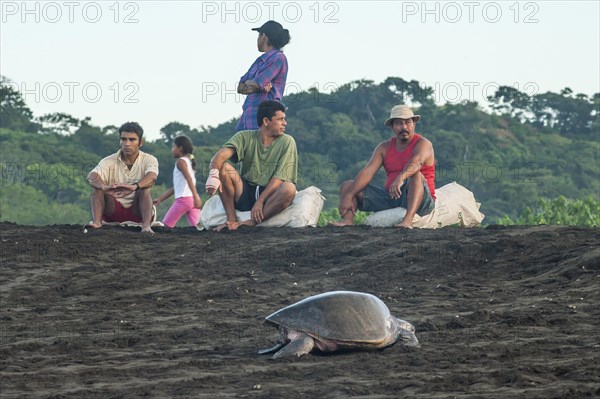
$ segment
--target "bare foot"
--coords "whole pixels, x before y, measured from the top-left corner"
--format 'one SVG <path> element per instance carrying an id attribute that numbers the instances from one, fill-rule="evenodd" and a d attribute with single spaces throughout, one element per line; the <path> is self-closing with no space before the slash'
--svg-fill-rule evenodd
<path id="1" fill-rule="evenodd" d="M 141 233 L 148 234 L 154 237 L 155 233 L 151 228 L 152 227 L 148 226 L 146 227 L 142 227 Z"/>
<path id="2" fill-rule="evenodd" d="M 233 222 L 227 221 L 226 223 L 219 225 L 213 229 L 213 231 L 218 232 L 224 232 L 233 231 L 237 230 L 240 225 L 240 223 L 236 221 L 237 222 Z"/>
<path id="3" fill-rule="evenodd" d="M 403 221 L 396 225 L 395 226 L 395 227 L 407 229 L 413 229 L 412 222 L 408 220 L 405 218 Z"/>
<path id="4" fill-rule="evenodd" d="M 227 223 L 222 223 L 224 224 L 219 225 L 212 229 L 215 232 L 225 232 L 229 231 L 229 229 Z"/>
<path id="5" fill-rule="evenodd" d="M 252 227 L 256 226 L 256 223 L 251 219 L 244 221 L 239 223 L 239 227 L 244 226 Z"/>
<path id="6" fill-rule="evenodd" d="M 91 229 L 98 229 L 102 227 L 102 223 L 96 223 L 92 221 L 90 221 L 90 222 L 84 225 L 84 230 Z"/>
<path id="7" fill-rule="evenodd" d="M 353 221 L 351 221 L 341 220 L 343 221 L 329 222 L 329 226 L 330 225 L 337 227 L 340 227 L 349 226 L 353 225 Z"/>
<path id="8" fill-rule="evenodd" d="M 246 226 L 252 227 L 256 225 L 256 223 L 250 219 L 242 222 L 232 222 L 228 221 L 225 223 L 220 225 L 213 229 L 213 231 L 218 232 L 223 232 L 234 231 L 238 229 L 239 227 Z"/>

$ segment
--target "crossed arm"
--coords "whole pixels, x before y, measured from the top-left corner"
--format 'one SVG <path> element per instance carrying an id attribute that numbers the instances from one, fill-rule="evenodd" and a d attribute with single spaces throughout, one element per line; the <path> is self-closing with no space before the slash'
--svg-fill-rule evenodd
<path id="1" fill-rule="evenodd" d="M 261 67 L 257 75 L 254 75 L 254 79 L 244 79 L 249 76 L 249 71 L 244 75 L 238 85 L 237 92 L 246 95 L 263 91 L 268 93 L 273 87 L 271 83 L 284 67 L 284 64 L 281 57 L 271 57 L 267 63 Z M 261 82 L 264 82 L 263 87 L 261 87 Z"/>
<path id="2" fill-rule="evenodd" d="M 88 182 L 93 188 L 101 190 L 116 197 L 121 197 L 135 191 L 138 189 L 144 189 L 151 188 L 155 183 L 157 179 L 157 174 L 154 172 L 148 172 L 141 180 L 137 182 L 137 188 L 135 184 L 130 184 L 118 183 L 109 185 L 104 183 L 100 175 L 96 172 L 91 172 L 88 176 Z"/>
<path id="3" fill-rule="evenodd" d="M 266 92 L 270 91 L 273 85 L 269 82 L 266 83 L 264 88 L 262 90 L 258 83 L 252 80 L 246 80 L 248 81 L 238 83 L 237 92 L 240 94 L 244 94 L 246 95 L 259 92 L 263 90 Z"/>

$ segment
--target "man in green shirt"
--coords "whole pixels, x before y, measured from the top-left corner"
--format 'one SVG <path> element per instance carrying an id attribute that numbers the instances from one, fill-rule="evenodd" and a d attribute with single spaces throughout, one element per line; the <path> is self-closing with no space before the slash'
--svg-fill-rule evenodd
<path id="1" fill-rule="evenodd" d="M 206 190 L 211 196 L 219 192 L 227 215 L 227 222 L 215 228 L 215 231 L 227 230 L 235 230 L 241 225 L 254 226 L 281 212 L 289 206 L 295 197 L 298 165 L 298 158 L 295 140 L 284 132 L 287 123 L 285 119 L 285 107 L 277 101 L 264 101 L 258 106 L 257 119 L 259 129 L 240 131 L 230 138 L 211 159 L 209 176 L 206 182 Z M 251 219 L 243 222 L 237 222 L 235 209 L 242 211 L 251 211 Z M 241 176 L 232 164 L 236 164 L 242 162 Z"/>

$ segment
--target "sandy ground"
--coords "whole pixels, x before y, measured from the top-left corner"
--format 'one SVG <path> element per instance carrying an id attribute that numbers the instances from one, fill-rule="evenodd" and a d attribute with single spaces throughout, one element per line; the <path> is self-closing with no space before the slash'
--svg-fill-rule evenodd
<path id="1" fill-rule="evenodd" d="M 154 397 L 327 398 L 338 397 L 387 398 L 410 397 L 439 398 L 567 398 L 600 396 L 600 230 L 554 226 L 472 229 L 446 229 L 406 232 L 385 228 L 249 229 L 223 234 L 185 229 L 161 230 L 152 238 L 128 228 L 112 227 L 83 234 L 79 226 L 31 227 L 0 223 L 2 243 L 0 283 L 0 397 L 5 398 L 113 398 Z M 257 349 L 271 346 L 277 339 L 277 330 L 263 324 L 264 317 L 280 308 L 314 294 L 339 289 L 369 292 L 383 299 L 394 315 L 414 323 L 422 347 L 418 349 L 397 345 L 376 352 L 354 352 L 330 355 L 312 354 L 297 359 L 276 361 L 256 354 Z"/>

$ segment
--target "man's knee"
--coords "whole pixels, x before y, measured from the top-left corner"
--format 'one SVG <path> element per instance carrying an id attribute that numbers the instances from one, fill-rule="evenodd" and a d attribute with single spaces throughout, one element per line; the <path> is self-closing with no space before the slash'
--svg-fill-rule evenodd
<path id="1" fill-rule="evenodd" d="M 104 198 L 105 193 L 104 192 L 102 189 L 94 188 L 92 188 L 91 197 L 93 199 L 97 199 Z"/>
<path id="2" fill-rule="evenodd" d="M 354 181 L 355 180 L 347 180 L 342 183 L 340 187 L 340 190 L 343 194 L 343 192 L 347 191 L 347 190 Z"/>
<path id="3" fill-rule="evenodd" d="M 91 196 L 92 208 L 98 209 L 103 216 L 112 216 L 116 209 L 115 201 L 114 197 L 104 192 L 100 189 L 94 189 Z"/>
<path id="4" fill-rule="evenodd" d="M 411 186 L 422 185 L 425 180 L 425 178 L 421 172 L 418 172 L 409 177 L 407 182 L 409 186 Z"/>
<path id="5" fill-rule="evenodd" d="M 241 177 L 238 172 L 235 168 L 234 166 L 227 162 L 222 165 L 223 166 L 220 171 L 220 180 L 224 183 L 236 183 L 241 182 Z"/>
<path id="6" fill-rule="evenodd" d="M 229 172 L 235 169 L 229 162 L 224 162 L 219 172 L 220 172 L 221 175 L 225 175 Z"/>
<path id="7" fill-rule="evenodd" d="M 140 215 L 144 216 L 146 212 L 152 209 L 152 205 L 151 188 L 141 189 L 136 192 L 132 209 L 135 215 Z"/>
<path id="8" fill-rule="evenodd" d="M 293 183 L 289 182 L 284 182 L 279 188 L 280 196 L 281 194 L 281 199 L 286 205 L 287 206 L 294 200 L 296 193 L 296 187 Z"/>
<path id="9" fill-rule="evenodd" d="M 92 204 L 97 206 L 108 207 L 110 208 L 113 203 L 113 197 L 108 194 L 107 194 L 101 189 L 93 188 L 90 198 Z"/>

